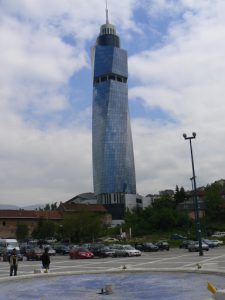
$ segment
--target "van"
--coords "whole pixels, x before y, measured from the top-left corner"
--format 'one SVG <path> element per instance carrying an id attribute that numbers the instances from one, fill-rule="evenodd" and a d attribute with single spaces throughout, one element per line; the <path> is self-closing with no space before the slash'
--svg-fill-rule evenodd
<path id="1" fill-rule="evenodd" d="M 216 238 L 225 237 L 225 232 L 216 232 L 211 236 L 214 237 L 218 237 Z"/>
<path id="2" fill-rule="evenodd" d="M 6 248 L 7 252 L 9 250 L 11 250 L 15 248 L 16 250 L 20 250 L 18 242 L 16 239 L 0 239 L 0 247 L 2 248 Z"/>

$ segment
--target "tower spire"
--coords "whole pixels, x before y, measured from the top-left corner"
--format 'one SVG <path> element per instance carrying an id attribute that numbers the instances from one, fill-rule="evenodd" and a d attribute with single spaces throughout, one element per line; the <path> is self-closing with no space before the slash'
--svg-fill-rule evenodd
<path id="1" fill-rule="evenodd" d="M 108 9 L 107 0 L 105 0 L 106 4 L 106 24 L 109 24 L 108 15 Z"/>

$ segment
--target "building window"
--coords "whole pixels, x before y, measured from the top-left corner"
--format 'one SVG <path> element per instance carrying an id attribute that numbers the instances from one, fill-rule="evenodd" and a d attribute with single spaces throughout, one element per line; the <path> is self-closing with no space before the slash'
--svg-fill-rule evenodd
<path id="1" fill-rule="evenodd" d="M 101 78 L 101 82 L 108 80 L 107 79 L 107 77 L 106 76 L 102 76 Z"/>
<path id="2" fill-rule="evenodd" d="M 115 80 L 115 75 L 109 75 L 109 79 L 111 80 Z"/>
<path id="3" fill-rule="evenodd" d="M 3 226 L 6 226 L 6 222 L 4 220 L 2 223 Z"/>

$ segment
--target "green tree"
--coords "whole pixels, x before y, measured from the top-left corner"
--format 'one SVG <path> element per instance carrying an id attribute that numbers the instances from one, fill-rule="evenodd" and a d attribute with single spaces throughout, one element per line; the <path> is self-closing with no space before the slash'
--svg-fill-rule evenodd
<path id="1" fill-rule="evenodd" d="M 224 205 L 225 203 L 221 195 L 222 190 L 222 186 L 214 183 L 215 184 L 208 185 L 205 189 L 205 195 L 204 199 L 205 205 L 205 209 L 206 223 L 218 223 L 220 222 L 224 223 L 225 216 L 225 212 Z"/>
<path id="2" fill-rule="evenodd" d="M 17 225 L 16 232 L 16 236 L 18 240 L 23 240 L 27 238 L 29 234 L 29 230 L 27 224 L 18 223 Z"/>
<path id="3" fill-rule="evenodd" d="M 57 202 L 55 202 L 51 204 L 50 207 L 52 211 L 57 209 Z"/>
<path id="4" fill-rule="evenodd" d="M 50 204 L 46 204 L 44 208 L 44 211 L 50 211 Z"/>
<path id="5" fill-rule="evenodd" d="M 176 210 L 176 203 L 173 197 L 168 195 L 164 195 L 152 204 L 152 206 L 147 207 L 143 210 L 139 210 L 127 211 L 125 215 L 125 223 L 127 228 L 132 226 L 133 235 L 137 235 L 150 234 L 156 232 L 163 231 L 168 232 L 172 230 L 178 229 L 182 229 L 186 231 L 190 223 L 190 220 L 187 213 L 181 213 Z"/>
<path id="6" fill-rule="evenodd" d="M 62 225 L 63 227 L 62 233 L 64 238 L 67 238 L 74 242 L 76 242 L 93 241 L 96 237 L 100 236 L 103 229 L 103 226 L 102 221 L 100 216 L 94 213 L 84 210 L 78 213 L 65 217 Z"/>
<path id="7" fill-rule="evenodd" d="M 58 229 L 56 224 L 52 221 L 44 219 L 45 218 L 40 218 L 38 222 L 38 224 L 36 228 L 34 229 L 32 233 L 32 237 L 38 239 L 46 239 L 46 238 L 55 236 L 56 233 Z"/>
<path id="8" fill-rule="evenodd" d="M 176 184 L 176 187 L 174 197 L 176 204 L 177 206 L 177 204 L 182 203 L 187 199 L 187 195 L 183 187 L 182 186 L 179 190 L 179 188 Z"/>

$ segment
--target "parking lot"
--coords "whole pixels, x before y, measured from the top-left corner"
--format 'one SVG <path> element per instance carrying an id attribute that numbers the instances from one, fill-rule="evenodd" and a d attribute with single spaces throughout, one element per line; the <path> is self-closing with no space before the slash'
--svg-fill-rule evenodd
<path id="1" fill-rule="evenodd" d="M 204 251 L 204 256 L 199 256 L 198 252 L 189 252 L 185 249 L 171 249 L 170 251 L 148 252 L 143 253 L 140 257 L 99 258 L 89 259 L 75 259 L 71 260 L 68 255 L 58 255 L 51 257 L 50 273 L 63 273 L 74 274 L 100 272 L 126 271 L 167 271 L 177 271 L 181 270 L 186 271 L 201 270 L 209 272 L 213 271 L 224 272 L 225 274 L 225 246 L 216 248 L 212 249 L 208 251 Z M 41 270 L 41 261 L 27 261 L 25 259 L 19 263 L 18 272 L 18 276 L 25 275 L 34 274 L 34 270 Z M 0 280 L 9 276 L 9 263 L 0 261 Z"/>

